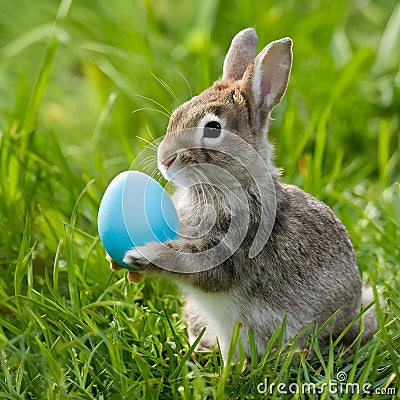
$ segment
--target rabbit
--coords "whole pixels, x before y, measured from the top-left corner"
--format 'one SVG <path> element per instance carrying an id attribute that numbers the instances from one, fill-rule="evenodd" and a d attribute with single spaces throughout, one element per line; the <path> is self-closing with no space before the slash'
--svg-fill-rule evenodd
<path id="1" fill-rule="evenodd" d="M 285 38 L 271 42 L 257 55 L 258 38 L 254 29 L 248 28 L 238 33 L 233 39 L 224 61 L 222 79 L 175 110 L 170 119 L 165 136 L 158 148 L 158 166 L 164 177 L 177 185 L 173 198 L 181 223 L 179 238 L 162 243 L 154 242 L 126 251 L 124 262 L 137 268 L 138 272 L 129 271 L 130 281 L 136 281 L 144 274 L 165 276 L 174 280 L 183 292 L 185 300 L 184 310 L 191 345 L 205 326 L 205 330 L 197 349 L 219 347 L 226 363 L 235 324 L 240 321 L 240 342 L 250 358 L 248 334 L 251 329 L 260 358 L 274 332 L 286 315 L 285 340 L 290 340 L 307 327 L 320 327 L 337 311 L 333 321 L 319 336 L 319 348 L 324 355 L 329 351 L 330 336 L 337 338 L 360 311 L 363 303 L 366 305 L 374 299 L 369 288 L 363 288 L 352 244 L 345 228 L 328 206 L 295 186 L 281 182 L 281 170 L 274 165 L 273 147 L 266 137 L 272 109 L 279 104 L 286 90 L 292 65 L 292 39 Z M 376 312 L 372 306 L 364 314 L 363 344 L 370 339 L 377 328 Z M 355 323 L 342 339 L 349 346 L 359 334 L 359 324 Z M 310 331 L 297 337 L 297 346 L 305 349 Z M 120 267 L 109 257 L 112 269 L 116 270 Z"/>

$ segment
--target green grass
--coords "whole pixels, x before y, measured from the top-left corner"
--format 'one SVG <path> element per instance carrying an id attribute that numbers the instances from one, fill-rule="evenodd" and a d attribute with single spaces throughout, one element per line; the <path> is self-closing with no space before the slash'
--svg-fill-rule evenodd
<path id="1" fill-rule="evenodd" d="M 352 395 L 330 393 L 326 385 L 337 380 L 338 372 L 346 373 L 348 382 L 371 385 L 372 390 L 400 390 L 400 190 L 399 183 L 400 79 L 400 5 L 396 0 L 358 1 L 279 1 L 249 2 L 234 0 L 191 2 L 110 0 L 0 1 L 0 399 L 85 399 L 326 398 L 358 398 Z M 315 333 L 309 341 L 317 356 L 310 360 L 296 346 L 296 340 L 286 343 L 279 339 L 284 326 L 278 328 L 261 361 L 253 358 L 244 370 L 244 357 L 236 366 L 224 368 L 218 351 L 192 357 L 181 312 L 181 298 L 172 284 L 161 280 L 148 280 L 136 285 L 127 284 L 126 273 L 111 274 L 97 235 L 96 218 L 100 198 L 109 181 L 118 172 L 128 169 L 145 144 L 137 135 L 149 140 L 163 135 L 168 119 L 164 114 L 203 89 L 220 76 L 224 54 L 234 34 L 248 25 L 257 28 L 261 44 L 288 35 L 294 39 L 294 67 L 286 98 L 275 112 L 269 135 L 276 144 L 277 163 L 285 169 L 284 181 L 297 184 L 329 204 L 349 230 L 364 281 L 373 282 L 378 309 L 380 328 L 373 340 L 349 357 L 343 348 L 333 342 L 328 357 L 319 356 Z M 277 384 L 316 384 L 320 394 L 281 394 Z M 270 393 L 262 394 L 265 380 L 272 384 Z M 389 392 L 375 398 L 396 398 Z"/>

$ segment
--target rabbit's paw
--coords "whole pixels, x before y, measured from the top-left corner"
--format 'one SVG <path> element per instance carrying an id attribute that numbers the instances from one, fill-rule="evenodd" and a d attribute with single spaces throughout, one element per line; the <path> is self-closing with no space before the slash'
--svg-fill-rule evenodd
<path id="1" fill-rule="evenodd" d="M 143 280 L 143 276 L 142 275 L 139 271 L 135 271 L 129 270 L 128 273 L 128 280 L 133 283 L 137 283 Z M 111 270 L 115 272 L 116 272 L 124 268 L 114 261 L 108 253 L 106 253 L 106 257 L 107 261 L 109 261 Z"/>
<path id="2" fill-rule="evenodd" d="M 142 246 L 140 247 L 131 249 L 126 252 L 124 258 L 123 257 L 123 262 L 136 268 L 141 269 L 147 265 L 151 263 L 143 256 L 143 252 L 139 251 L 141 247 L 148 247 L 146 246 Z"/>
<path id="3" fill-rule="evenodd" d="M 163 251 L 165 244 L 157 242 L 152 242 L 143 246 L 139 246 L 131 249 L 126 252 L 124 257 L 123 262 L 136 268 L 142 271 L 152 272 L 156 272 L 160 270 L 159 263 L 163 258 Z"/>
<path id="4" fill-rule="evenodd" d="M 160 257 L 162 249 L 162 244 L 156 242 L 152 242 L 143 246 L 139 246 L 131 249 L 126 252 L 124 257 L 123 262 L 137 269 L 139 271 L 129 271 L 129 281 L 135 281 L 132 279 L 136 279 L 136 275 L 142 276 L 142 272 L 150 273 L 159 271 L 159 268 L 152 262 Z"/>

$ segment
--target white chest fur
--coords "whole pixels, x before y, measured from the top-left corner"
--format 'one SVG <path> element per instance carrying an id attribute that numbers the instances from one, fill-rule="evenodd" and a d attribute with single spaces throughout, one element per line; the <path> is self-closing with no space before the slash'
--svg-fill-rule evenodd
<path id="1" fill-rule="evenodd" d="M 184 292 L 188 300 L 191 304 L 191 309 L 202 317 L 197 319 L 204 321 L 204 325 L 206 329 L 205 335 L 208 342 L 212 342 L 216 346 L 218 341 L 224 359 L 226 359 L 235 325 L 238 320 L 240 320 L 239 311 L 235 305 L 235 300 L 230 292 L 220 293 L 207 293 L 188 285 L 184 283 L 180 283 L 180 287 Z M 189 337 L 191 345 L 197 337 Z"/>

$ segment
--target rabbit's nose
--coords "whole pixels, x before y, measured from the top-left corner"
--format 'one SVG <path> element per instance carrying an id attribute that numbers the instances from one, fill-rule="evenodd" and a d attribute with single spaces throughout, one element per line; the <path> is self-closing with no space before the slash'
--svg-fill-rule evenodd
<path id="1" fill-rule="evenodd" d="M 178 155 L 174 154 L 166 158 L 162 161 L 162 164 L 168 169 L 175 160 L 177 156 Z"/>

